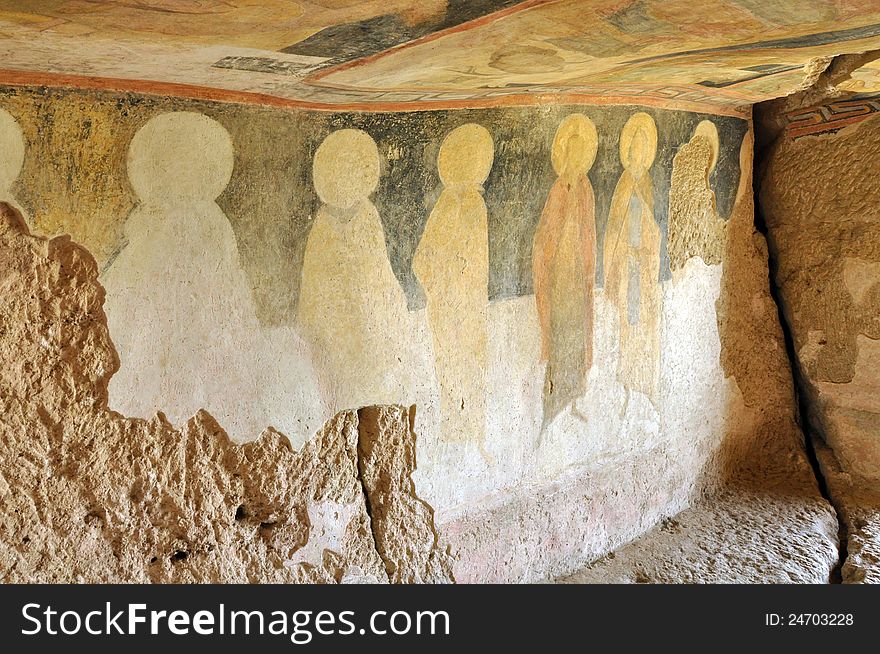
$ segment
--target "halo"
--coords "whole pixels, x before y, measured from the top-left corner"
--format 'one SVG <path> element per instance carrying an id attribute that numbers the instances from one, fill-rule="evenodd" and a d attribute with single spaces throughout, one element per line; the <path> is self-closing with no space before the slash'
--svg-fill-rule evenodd
<path id="1" fill-rule="evenodd" d="M 551 159 L 554 170 L 559 176 L 564 172 L 567 162 L 577 158 L 585 173 L 590 170 L 595 160 L 598 147 L 598 133 L 595 125 L 585 114 L 577 113 L 568 116 L 561 122 L 556 132 L 552 146 Z M 577 151 L 568 151 L 571 143 L 581 144 Z M 574 136 L 579 136 L 580 140 L 572 141 Z"/>
<path id="2" fill-rule="evenodd" d="M 714 169 L 718 161 L 720 149 L 720 143 L 718 131 L 716 126 L 711 120 L 703 120 L 696 127 L 693 134 L 694 137 L 701 136 L 705 138 L 709 141 L 712 156 L 708 171 L 710 174 Z"/>
<path id="3" fill-rule="evenodd" d="M 650 168 L 656 155 L 658 136 L 655 122 L 651 116 L 643 112 L 639 112 L 630 117 L 621 132 L 619 142 L 621 161 L 625 169 L 629 169 L 634 162 L 630 160 L 630 152 L 633 140 L 636 134 L 641 131 L 647 137 L 648 147 L 642 154 L 642 163 L 646 170 Z"/>
<path id="4" fill-rule="evenodd" d="M 319 198 L 326 204 L 345 209 L 368 197 L 376 188 L 380 175 L 380 158 L 376 143 L 367 133 L 356 129 L 341 129 L 327 136 L 316 151 L 313 162 L 313 183 Z"/>
<path id="5" fill-rule="evenodd" d="M 492 137 L 488 130 L 480 125 L 472 123 L 460 126 L 449 133 L 442 142 L 438 155 L 438 173 L 444 185 L 459 184 L 482 184 L 490 173 L 494 159 L 494 145 Z"/>
<path id="6" fill-rule="evenodd" d="M 142 199 L 178 199 L 182 197 L 213 199 L 220 195 L 230 180 L 234 165 L 234 147 L 229 133 L 219 122 L 201 113 L 184 111 L 163 113 L 152 118 L 137 131 L 129 146 L 127 161 L 128 176 L 137 195 Z"/>

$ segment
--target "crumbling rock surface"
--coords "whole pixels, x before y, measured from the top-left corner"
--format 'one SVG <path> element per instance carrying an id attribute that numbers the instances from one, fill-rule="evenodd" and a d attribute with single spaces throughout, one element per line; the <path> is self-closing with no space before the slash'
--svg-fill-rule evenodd
<path id="1" fill-rule="evenodd" d="M 709 141 L 704 136 L 695 136 L 693 140 L 681 146 L 673 161 L 669 207 L 669 237 L 668 246 L 670 265 L 673 270 L 682 268 L 689 258 L 699 256 L 707 265 L 721 264 L 725 239 L 725 223 L 717 214 L 714 194 L 708 183 L 712 153 Z"/>
<path id="2" fill-rule="evenodd" d="M 880 493 L 873 484 L 868 484 L 844 470 L 831 448 L 817 438 L 816 447 L 817 457 L 828 491 L 845 527 L 846 546 L 846 556 L 841 571 L 841 582 L 846 583 L 880 583 Z"/>
<path id="3" fill-rule="evenodd" d="M 392 583 L 436 583 L 451 580 L 451 561 L 440 544 L 439 535 L 434 526 L 433 508 L 417 497 L 410 474 L 415 467 L 415 443 L 413 437 L 414 408 L 410 409 L 408 423 L 400 413 L 392 413 L 377 407 L 368 407 L 360 410 L 358 415 L 360 436 L 358 448 L 361 479 L 366 490 L 367 505 L 377 549 L 384 563 L 389 579 Z"/>
<path id="4" fill-rule="evenodd" d="M 814 494 L 797 493 L 786 487 L 762 489 L 731 487 L 662 522 L 647 534 L 572 575 L 559 579 L 558 583 L 827 583 L 837 562 L 837 522 L 828 505 Z"/>
<path id="5" fill-rule="evenodd" d="M 784 131 L 768 150 L 760 186 L 760 201 L 777 270 L 775 277 L 786 320 L 792 336 L 797 374 L 811 432 L 831 499 L 846 525 L 848 558 L 843 569 L 843 581 L 880 581 L 880 501 L 876 489 L 880 474 L 880 380 L 877 373 L 880 356 L 880 185 L 873 174 L 880 135 L 880 120 L 875 116 L 844 128 L 796 138 Z"/>
<path id="6" fill-rule="evenodd" d="M 857 337 L 863 335 L 875 340 L 880 338 L 880 188 L 874 176 L 865 173 L 873 167 L 880 136 L 880 120 L 873 118 L 836 134 L 829 133 L 793 140 L 784 137 L 777 142 L 768 158 L 760 188 L 761 207 L 768 227 L 768 235 L 778 267 L 776 280 L 784 302 L 785 313 L 793 332 L 802 370 L 811 381 L 844 384 L 853 381 L 858 354 Z M 811 331 L 818 340 L 810 345 Z"/>
<path id="7" fill-rule="evenodd" d="M 748 480 L 753 484 L 764 487 L 794 484 L 801 488 L 809 485 L 809 493 L 820 497 L 814 473 L 804 449 L 804 436 L 799 426 L 791 369 L 776 305 L 771 295 L 767 273 L 768 249 L 765 237 L 756 229 L 751 175 L 754 139 L 751 130 L 745 137 L 740 155 L 740 169 L 749 173 L 742 176 L 733 213 L 725 225 L 724 268 L 721 291 L 715 306 L 721 345 L 720 362 L 726 376 L 735 380 L 745 406 L 754 411 L 754 423 L 734 436 L 728 435 L 702 475 L 709 491 Z"/>
<path id="8" fill-rule="evenodd" d="M 413 433 L 407 409 L 392 406 L 340 413 L 297 452 L 285 437 L 269 428 L 254 442 L 235 445 L 212 417 L 201 411 L 178 431 L 160 414 L 151 420 L 128 419 L 107 409 L 107 383 L 119 364 L 107 330 L 96 263 L 89 253 L 65 237 L 47 239 L 30 236 L 20 214 L 0 203 L 0 582 L 238 582 L 451 581 L 450 564 L 435 532 L 431 509 L 416 497 L 410 476 L 415 466 Z"/>

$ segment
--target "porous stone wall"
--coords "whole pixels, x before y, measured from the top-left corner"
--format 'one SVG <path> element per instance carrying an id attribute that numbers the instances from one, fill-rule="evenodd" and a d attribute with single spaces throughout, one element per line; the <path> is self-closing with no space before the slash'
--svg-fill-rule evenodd
<path id="1" fill-rule="evenodd" d="M 792 337 L 797 370 L 810 425 L 831 496 L 844 518 L 848 531 L 848 557 L 844 570 L 845 581 L 879 581 L 877 539 L 880 529 L 880 408 L 880 188 L 874 171 L 880 139 L 880 120 L 872 108 L 873 99 L 827 100 L 818 105 L 765 116 L 785 126 L 766 154 L 759 186 L 760 202 L 776 267 L 774 276 Z"/>
<path id="2" fill-rule="evenodd" d="M 51 239 L 31 236 L 19 212 L 0 202 L 0 447 L 0 579 L 4 582 L 435 582 L 452 580 L 449 556 L 439 544 L 431 510 L 416 497 L 412 481 L 414 439 L 408 411 L 400 406 L 339 413 L 297 452 L 286 438 L 269 428 L 257 440 L 235 445 L 209 413 L 202 411 L 177 430 L 160 414 L 151 420 L 125 418 L 108 409 L 107 383 L 119 365 L 102 308 L 104 298 L 94 257 L 64 236 Z"/>
<path id="3" fill-rule="evenodd" d="M 95 526 L 86 562 L 117 549 L 130 561 L 145 559 L 138 580 L 246 580 L 535 581 L 568 574 L 729 484 L 795 484 L 818 498 L 798 428 L 789 365 L 768 281 L 766 243 L 753 224 L 751 123 L 743 118 L 632 106 L 562 105 L 390 113 L 304 111 L 109 92 L 6 88 L 0 94 L 0 137 L 15 155 L 0 168 L 0 199 L 20 208 L 35 237 L 9 217 L 0 269 L 9 283 L 5 357 L 9 360 L 4 433 L 24 471 L 9 485 L 12 561 L 28 524 L 40 522 L 44 540 L 80 533 L 80 512 Z M 32 578 L 65 578 L 67 567 L 46 559 Z M 138 491 L 116 492 L 132 471 L 144 471 Z M 42 458 L 17 457 L 33 440 Z M 103 186 L 94 183 L 92 165 L 104 169 Z M 120 570 L 99 579 L 132 579 Z M 47 375 L 57 381 L 32 392 Z M 89 488 L 107 488 L 93 501 Z"/>

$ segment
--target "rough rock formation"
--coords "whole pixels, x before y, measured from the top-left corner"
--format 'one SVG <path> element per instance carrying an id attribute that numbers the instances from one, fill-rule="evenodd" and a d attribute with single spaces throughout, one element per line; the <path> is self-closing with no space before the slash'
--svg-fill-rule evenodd
<path id="1" fill-rule="evenodd" d="M 408 419 L 398 410 L 392 412 L 383 407 L 367 407 L 358 412 L 359 427 L 358 460 L 360 476 L 366 492 L 367 508 L 370 517 L 376 547 L 384 563 L 389 580 L 393 583 L 435 583 L 450 580 L 450 562 L 440 544 L 440 537 L 434 526 L 433 508 L 417 497 L 410 474 L 415 467 L 415 445 L 412 426 L 415 408 L 411 408 Z"/>
<path id="2" fill-rule="evenodd" d="M 668 245 L 670 265 L 673 270 L 681 268 L 690 257 L 700 256 L 706 264 L 721 264 L 723 251 L 725 223 L 717 214 L 714 194 L 707 183 L 713 154 L 709 141 L 699 135 L 690 142 L 681 146 L 673 161 L 671 187 L 675 192 L 670 193 L 669 222 L 669 240 Z"/>
<path id="3" fill-rule="evenodd" d="M 791 484 L 818 497 L 819 490 L 804 448 L 804 436 L 799 426 L 791 370 L 776 306 L 771 295 L 767 271 L 768 251 L 766 238 L 755 228 L 751 167 L 754 139 L 750 131 L 740 152 L 741 167 L 750 172 L 742 181 L 737 192 L 735 208 L 726 225 L 723 257 L 724 265 L 720 294 L 715 303 L 720 341 L 719 360 L 726 376 L 734 380 L 742 396 L 741 402 L 752 414 L 752 423 L 727 435 L 703 476 L 708 489 L 716 490 L 732 484 L 771 487 Z"/>
<path id="4" fill-rule="evenodd" d="M 160 414 L 150 421 L 125 418 L 107 409 L 107 383 L 118 364 L 102 312 L 103 295 L 93 257 L 66 237 L 48 239 L 30 236 L 20 214 L 0 203 L 0 572 L 2 582 L 148 582 L 451 581 L 450 567 L 434 529 L 432 512 L 416 497 L 409 476 L 415 465 L 409 413 L 402 407 L 376 407 L 359 416 L 358 411 L 341 412 L 297 452 L 285 437 L 269 428 L 258 440 L 236 446 L 211 416 L 201 411 L 178 432 Z"/>
<path id="5" fill-rule="evenodd" d="M 577 573 L 559 580 L 563 583 L 827 583 L 837 562 L 837 523 L 827 504 L 814 494 L 783 488 L 732 488 L 663 521 L 648 534 L 606 556 Z"/>
<path id="6" fill-rule="evenodd" d="M 831 497 L 847 524 L 849 559 L 844 568 L 844 581 L 876 580 L 879 557 L 875 542 L 880 522 L 880 496 L 875 489 L 880 478 L 880 393 L 876 372 L 880 360 L 880 188 L 873 174 L 865 174 L 875 167 L 880 134 L 880 119 L 860 111 L 860 123 L 822 125 L 820 108 L 798 110 L 803 114 L 814 112 L 818 122 L 807 136 L 789 128 L 769 148 L 760 185 L 760 200 L 776 267 L 775 278 L 792 338 L 803 399 Z"/>
<path id="7" fill-rule="evenodd" d="M 768 254 L 766 238 L 755 228 L 750 174 L 739 187 L 735 209 L 722 233 L 724 271 L 721 293 L 716 303 L 718 328 L 721 339 L 720 361 L 726 375 L 734 379 L 742 394 L 742 403 L 755 413 L 747 429 L 730 431 L 704 463 L 704 476 L 688 508 L 663 520 L 629 544 L 617 543 L 610 553 L 572 574 L 559 574 L 558 583 L 825 583 L 835 578 L 838 564 L 838 523 L 831 505 L 823 498 L 804 448 L 804 436 L 798 425 L 794 389 L 776 306 L 770 296 L 766 265 Z M 708 159 L 699 138 L 681 148 L 674 169 L 695 189 L 706 188 L 703 169 L 691 167 Z M 700 224 L 693 222 L 692 237 L 680 240 L 679 255 L 690 258 L 676 276 L 712 251 L 692 246 L 702 242 Z M 743 145 L 740 163 L 749 171 L 753 152 L 751 133 Z M 613 473 L 622 488 L 633 484 L 619 469 Z M 680 229 L 689 225 L 688 213 L 679 212 Z M 671 213 L 682 209 L 671 200 Z M 776 400 L 772 407 L 765 400 L 771 394 Z M 670 257 L 676 250 L 670 242 Z"/>
<path id="8" fill-rule="evenodd" d="M 845 556 L 841 571 L 841 580 L 847 583 L 880 583 L 880 495 L 872 485 L 848 473 L 842 466 L 832 449 L 816 438 L 816 451 L 825 483 L 843 524 L 846 542 L 841 543 Z"/>

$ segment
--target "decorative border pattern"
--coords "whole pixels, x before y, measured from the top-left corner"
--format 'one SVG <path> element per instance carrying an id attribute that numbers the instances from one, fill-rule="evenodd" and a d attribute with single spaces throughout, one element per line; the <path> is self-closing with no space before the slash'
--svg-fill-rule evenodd
<path id="1" fill-rule="evenodd" d="M 787 123 L 786 131 L 793 140 L 805 136 L 839 131 L 845 127 L 865 120 L 880 111 L 880 95 L 877 96 L 869 96 L 842 101 L 838 101 L 805 109 L 800 109 L 786 114 Z"/>

